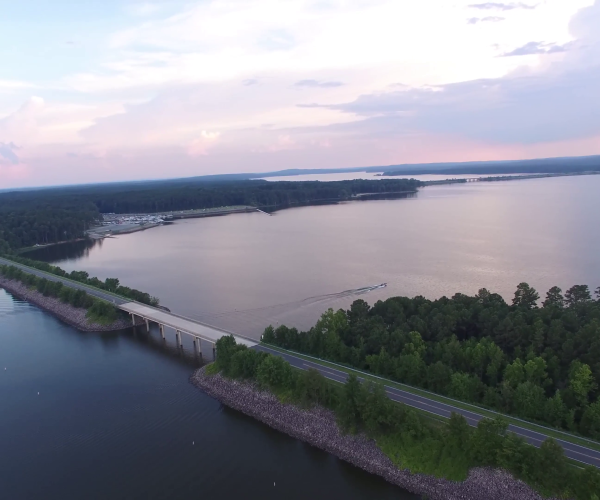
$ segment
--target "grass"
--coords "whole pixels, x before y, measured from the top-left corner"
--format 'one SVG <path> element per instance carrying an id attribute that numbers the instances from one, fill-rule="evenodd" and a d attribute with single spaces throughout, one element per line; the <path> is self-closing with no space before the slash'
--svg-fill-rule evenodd
<path id="1" fill-rule="evenodd" d="M 464 453 L 451 453 L 440 439 L 426 438 L 418 441 L 408 434 L 395 433 L 397 434 L 378 436 L 376 440 L 377 445 L 392 461 L 397 467 L 408 469 L 413 473 L 419 473 L 441 477 L 454 481 L 465 481 L 471 466 Z"/>
<path id="2" fill-rule="evenodd" d="M 262 345 L 276 351 L 292 354 L 313 363 L 345 372 L 349 374 L 353 373 L 358 375 L 367 380 L 375 382 L 384 382 L 386 386 L 394 387 L 401 390 L 460 408 L 490 418 L 496 418 L 499 414 L 481 407 L 452 399 L 407 385 L 370 374 L 366 372 L 316 358 L 261 342 Z M 582 438 L 572 434 L 567 433 L 537 424 L 515 418 L 509 415 L 501 414 L 510 424 L 544 434 L 551 437 L 596 450 L 600 452 L 600 443 Z M 445 418 L 437 416 L 439 419 L 446 420 Z"/>
<path id="3" fill-rule="evenodd" d="M 373 437 L 378 448 L 400 469 L 406 469 L 415 474 L 423 474 L 458 482 L 466 481 L 469 471 L 474 465 L 469 458 L 467 453 L 443 439 L 439 433 L 435 432 L 435 427 L 441 426 L 447 420 L 439 416 L 428 430 L 423 428 L 424 434 L 414 434 L 410 432 L 396 432 L 392 434 L 378 434 Z M 292 389 L 275 389 L 268 389 L 283 403 L 303 406 L 295 399 Z M 547 492 L 539 485 L 524 479 L 532 488 L 545 496 L 549 495 L 554 492 Z M 211 363 L 206 368 L 206 373 L 212 375 L 219 373 L 218 363 Z M 414 409 L 421 418 L 431 419 L 432 415 L 418 409 Z M 327 383 L 337 387 L 342 386 L 342 382 L 326 379 Z M 570 464 L 580 469 L 579 465 L 569 460 Z M 293 367 L 294 370 L 301 370 Z"/>
<path id="4" fill-rule="evenodd" d="M 208 375 L 214 375 L 218 374 L 220 370 L 217 363 L 213 362 L 209 364 L 208 364 L 205 369 L 205 373 Z"/>

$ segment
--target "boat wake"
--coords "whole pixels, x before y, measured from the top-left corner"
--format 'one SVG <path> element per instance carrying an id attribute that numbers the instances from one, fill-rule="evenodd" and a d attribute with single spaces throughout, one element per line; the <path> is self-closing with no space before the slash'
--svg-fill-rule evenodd
<path id="1" fill-rule="evenodd" d="M 342 307 L 347 307 L 346 299 L 361 296 L 380 289 L 387 287 L 387 283 L 376 284 L 334 293 L 308 297 L 304 299 L 267 306 L 247 309 L 239 309 L 214 313 L 203 313 L 189 316 L 195 319 L 215 325 L 226 324 L 231 328 L 236 324 L 244 325 L 244 329 L 252 324 L 259 325 L 263 328 L 269 324 L 277 324 L 284 321 L 284 317 L 301 314 L 303 310 L 312 311 L 311 316 L 317 311 L 319 315 L 329 307 L 341 307 L 335 302 L 342 302 Z"/>

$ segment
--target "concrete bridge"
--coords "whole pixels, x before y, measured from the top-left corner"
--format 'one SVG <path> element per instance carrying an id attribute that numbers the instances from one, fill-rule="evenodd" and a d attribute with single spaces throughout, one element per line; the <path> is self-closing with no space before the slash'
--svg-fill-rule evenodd
<path id="1" fill-rule="evenodd" d="M 182 347 L 182 334 L 191 336 L 197 353 L 201 355 L 201 340 L 213 344 L 213 355 L 215 342 L 225 335 L 233 335 L 237 343 L 252 347 L 258 344 L 256 341 L 203 323 L 199 321 L 175 314 L 164 309 L 149 306 L 138 302 L 130 301 L 125 298 L 97 288 L 24 265 L 4 258 L 0 258 L 0 264 L 13 266 L 41 278 L 45 278 L 50 281 L 59 282 L 66 286 L 84 291 L 90 295 L 111 303 L 117 308 L 126 312 L 131 316 L 134 327 L 138 317 L 145 321 L 147 330 L 149 331 L 151 322 L 157 324 L 164 340 L 165 336 L 165 328 L 172 328 L 175 332 L 175 336 L 178 347 Z"/>
<path id="2" fill-rule="evenodd" d="M 134 327 L 136 324 L 136 316 L 145 321 L 148 332 L 150 328 L 150 322 L 156 323 L 163 339 L 165 339 L 165 326 L 175 330 L 177 345 L 182 348 L 182 333 L 192 337 L 196 353 L 201 355 L 201 340 L 213 344 L 213 356 L 214 354 L 214 346 L 217 340 L 226 335 L 233 335 L 237 343 L 251 347 L 255 346 L 259 343 L 244 337 L 234 334 L 170 312 L 135 302 L 126 302 L 122 304 L 115 304 L 116 307 L 130 314 Z"/>

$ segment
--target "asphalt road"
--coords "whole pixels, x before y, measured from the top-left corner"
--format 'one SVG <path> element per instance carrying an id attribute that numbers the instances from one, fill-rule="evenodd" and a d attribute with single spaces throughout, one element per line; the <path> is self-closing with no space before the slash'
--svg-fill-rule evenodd
<path id="1" fill-rule="evenodd" d="M 389 386 L 384 386 L 387 394 L 391 399 L 436 415 L 449 418 L 452 412 L 463 415 L 471 426 L 476 426 L 478 421 L 484 418 L 482 415 Z M 53 281 L 57 281 L 73 288 L 83 290 L 91 295 L 119 305 L 130 302 L 89 286 L 75 282 L 4 259 L 0 258 L 0 264 L 12 265 L 37 276 Z M 336 381 L 344 383 L 348 377 L 347 373 L 336 369 L 320 365 L 290 354 L 271 349 L 260 344 L 254 348 L 285 358 L 294 367 L 306 370 L 310 368 L 314 368 L 327 378 Z M 600 468 L 600 452 L 590 448 L 565 441 L 554 438 L 563 448 L 567 457 L 585 464 L 592 465 Z M 522 437 L 531 444 L 539 447 L 548 436 L 544 434 L 511 424 L 509 430 Z"/>
<path id="2" fill-rule="evenodd" d="M 0 264 L 13 266 L 22 269 L 22 270 L 39 277 L 48 279 L 50 281 L 60 282 L 67 286 L 85 291 L 92 296 L 120 305 L 132 301 L 122 299 L 105 292 L 86 285 L 71 281 L 52 274 L 22 265 L 6 259 L 0 258 Z"/>
<path id="3" fill-rule="evenodd" d="M 384 385 L 387 395 L 391 399 L 436 415 L 448 418 L 452 412 L 463 415 L 470 425 L 476 426 L 479 420 L 486 417 L 479 414 L 421 396 L 393 387 Z M 326 378 L 343 383 L 347 380 L 348 376 L 346 372 L 317 364 L 296 356 L 269 348 L 263 345 L 259 345 L 254 348 L 282 357 L 294 367 L 305 370 L 312 368 L 318 371 Z M 585 464 L 592 465 L 600 468 L 600 452 L 590 448 L 554 438 L 563 448 L 567 457 Z M 545 434 L 510 424 L 508 430 L 522 437 L 531 444 L 538 447 L 549 437 Z M 359 377 L 359 381 L 365 380 Z"/>

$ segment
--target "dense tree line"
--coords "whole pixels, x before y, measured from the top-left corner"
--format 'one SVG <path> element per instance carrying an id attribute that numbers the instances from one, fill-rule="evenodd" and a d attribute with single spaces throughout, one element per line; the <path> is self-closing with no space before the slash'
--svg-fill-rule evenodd
<path id="1" fill-rule="evenodd" d="M 159 299 L 144 292 L 121 285 L 117 278 L 107 278 L 104 282 L 96 277 L 89 277 L 88 273 L 84 271 L 74 271 L 68 273 L 58 266 L 54 266 L 47 263 L 16 256 L 12 256 L 11 260 L 30 267 L 91 286 L 103 290 L 114 293 L 123 297 L 155 307 L 159 305 Z"/>
<path id="2" fill-rule="evenodd" d="M 94 198 L 94 203 L 102 213 L 156 212 L 238 205 L 245 205 L 259 207 L 285 207 L 322 202 L 346 200 L 357 194 L 414 191 L 420 185 L 420 181 L 401 179 L 397 180 L 358 180 L 323 182 L 315 181 L 293 182 L 283 182 L 251 181 L 177 186 L 169 188 L 154 188 L 124 193 L 98 193 Z"/>
<path id="3" fill-rule="evenodd" d="M 55 243 L 83 238 L 87 229 L 99 218 L 98 210 L 71 210 L 52 208 L 46 209 L 22 210 L 8 210 L 0 211 L 0 254 L 8 254 L 10 250 L 33 246 L 37 244 L 44 244 Z"/>
<path id="4" fill-rule="evenodd" d="M 23 247 L 71 240 L 84 237 L 84 231 L 101 218 L 101 213 L 149 213 L 239 205 L 262 207 L 283 208 L 297 205 L 345 200 L 359 194 L 415 191 L 421 183 L 413 179 L 335 181 L 331 182 L 270 182 L 262 180 L 254 180 L 219 182 L 196 179 L 183 179 L 157 182 L 120 183 L 88 186 L 80 186 L 9 192 L 0 194 L 0 255 Z"/>
<path id="5" fill-rule="evenodd" d="M 477 466 L 502 467 L 532 485 L 545 494 L 593 500 L 600 489 L 600 471 L 592 466 L 582 469 L 571 467 L 564 456 L 562 448 L 551 438 L 544 442 L 540 448 L 535 448 L 514 434 L 507 431 L 507 423 L 502 419 L 482 419 L 476 428 L 470 427 L 462 415 L 452 414 L 447 426 L 428 418 L 405 405 L 393 402 L 386 396 L 383 386 L 370 383 L 361 384 L 353 374 L 343 386 L 328 381 L 315 370 L 301 371 L 292 368 L 283 358 L 237 345 L 233 336 L 221 338 L 217 343 L 217 360 L 213 371 L 221 371 L 225 376 L 253 381 L 278 395 L 280 399 L 307 407 L 317 404 L 334 410 L 342 431 L 353 433 L 362 432 L 375 439 L 378 445 L 398 466 L 408 468 L 412 471 L 446 477 L 455 480 L 465 480 L 469 468 Z"/>
<path id="6" fill-rule="evenodd" d="M 511 304 L 507 304 L 501 296 L 482 289 L 475 297 L 461 294 L 432 301 L 420 296 L 414 298 L 394 297 L 376 303 L 372 308 L 363 300 L 356 300 L 348 311 L 327 311 L 312 329 L 305 332 L 283 326 L 266 329 L 263 338 L 265 342 L 373 372 L 378 375 L 527 419 L 574 431 L 600 440 L 600 288 L 595 291 L 595 301 L 586 285 L 576 285 L 563 293 L 558 287 L 553 287 L 539 307 L 539 294 L 526 283 L 520 283 Z"/>
<path id="7" fill-rule="evenodd" d="M 40 293 L 47 297 L 59 298 L 63 302 L 71 305 L 77 308 L 87 309 L 87 316 L 91 322 L 102 324 L 109 324 L 114 322 L 117 318 L 118 313 L 115 307 L 110 304 L 95 298 L 89 295 L 84 291 L 65 286 L 60 282 L 51 281 L 45 278 L 40 278 L 32 274 L 24 272 L 20 269 L 14 266 L 8 266 L 0 265 L 0 274 L 9 279 L 16 280 L 21 282 L 29 287 L 34 288 Z"/>
<path id="8" fill-rule="evenodd" d="M 414 166 L 391 166 L 382 174 L 387 176 L 429 174 L 450 175 L 467 174 L 480 175 L 529 173 L 533 174 L 554 173 L 567 173 L 600 172 L 600 155 L 582 157 L 548 158 L 541 159 L 482 162 L 471 162 L 436 164 Z M 368 171 L 382 171 L 379 169 L 369 168 Z"/>

